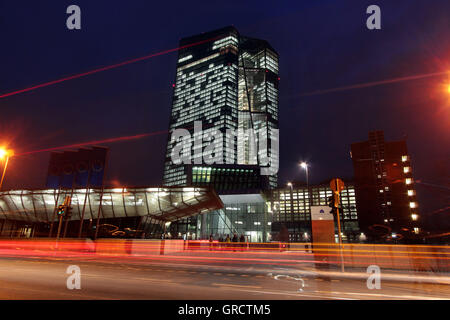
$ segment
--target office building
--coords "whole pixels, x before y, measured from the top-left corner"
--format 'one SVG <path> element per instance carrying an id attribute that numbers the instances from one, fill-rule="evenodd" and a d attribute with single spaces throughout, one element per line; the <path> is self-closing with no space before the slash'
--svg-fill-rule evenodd
<path id="1" fill-rule="evenodd" d="M 169 127 L 169 137 L 165 160 L 163 184 L 169 186 L 191 186 L 207 184 L 215 188 L 218 193 L 235 193 L 246 189 L 249 183 L 252 189 L 264 189 L 277 187 L 277 174 L 262 176 L 259 169 L 271 164 L 278 167 L 278 154 L 273 158 L 273 144 L 279 142 L 271 140 L 273 129 L 278 129 L 278 54 L 266 41 L 242 36 L 233 26 L 182 39 L 176 69 L 176 77 L 173 90 L 173 99 Z M 190 135 L 190 145 L 187 152 L 191 163 L 174 164 L 172 154 L 177 143 L 173 135 L 175 129 L 185 129 Z M 207 165 L 202 156 L 212 142 L 220 146 L 220 152 L 214 152 L 214 163 Z M 259 137 L 267 137 L 267 147 L 253 148 Z M 257 137 L 254 141 L 249 133 L 251 128 Z M 217 141 L 211 137 L 217 137 L 217 131 L 222 135 Z M 200 122 L 201 132 L 196 130 Z"/>
<path id="2" fill-rule="evenodd" d="M 329 198 L 333 195 L 328 182 L 307 187 L 293 183 L 292 187 L 275 189 L 266 193 L 272 236 L 276 240 L 284 231 L 290 242 L 311 241 L 311 206 L 324 206 L 325 210 L 332 211 L 328 206 Z M 341 194 L 341 201 L 342 211 L 340 214 L 342 226 L 343 240 L 346 242 L 358 242 L 361 234 L 359 229 L 358 218 L 357 202 L 354 183 L 350 182 L 345 182 L 345 187 Z M 338 233 L 336 223 L 336 237 Z"/>

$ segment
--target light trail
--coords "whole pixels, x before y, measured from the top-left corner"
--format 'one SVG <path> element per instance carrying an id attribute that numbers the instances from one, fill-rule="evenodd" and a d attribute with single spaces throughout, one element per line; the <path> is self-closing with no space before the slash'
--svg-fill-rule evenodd
<path id="1" fill-rule="evenodd" d="M 443 72 L 439 72 L 409 76 L 394 78 L 390 79 L 371 82 L 357 84 L 346 86 L 328 89 L 318 90 L 306 93 L 299 94 L 302 97 L 311 96 L 324 94 L 344 91 L 365 88 L 378 86 L 395 83 L 406 81 L 410 81 L 415 80 L 432 77 L 440 76 L 450 74 L 450 71 Z"/>
<path id="2" fill-rule="evenodd" d="M 151 136 L 164 134 L 169 132 L 165 129 L 164 131 L 160 131 L 129 136 L 119 137 L 100 140 L 96 140 L 88 142 L 79 143 L 62 146 L 43 149 L 25 152 L 16 154 L 15 156 L 21 156 L 45 152 L 62 150 L 66 149 L 79 148 L 85 146 L 95 145 L 126 141 L 139 139 Z"/>
<path id="3" fill-rule="evenodd" d="M 41 84 L 26 88 L 7 93 L 0 94 L 0 99 L 41 88 L 49 86 L 63 82 L 79 78 L 86 76 L 104 71 L 109 70 L 133 63 L 145 60 L 173 52 L 183 49 L 195 46 L 215 40 L 220 37 L 216 37 L 214 38 L 204 40 L 194 43 L 175 48 L 170 49 L 155 53 L 141 57 L 125 61 L 111 65 L 91 70 L 86 72 L 80 73 L 70 76 L 47 82 Z"/>
<path id="4" fill-rule="evenodd" d="M 32 154 L 45 152 L 62 150 L 66 149 L 79 148 L 84 146 L 95 145 L 125 141 L 141 139 L 142 138 L 163 134 L 168 134 L 170 130 L 160 130 L 162 131 L 157 131 L 149 133 L 140 134 L 128 136 L 111 138 L 100 140 L 96 140 L 88 142 L 79 143 L 62 146 L 36 150 L 30 151 L 14 154 L 14 156 L 19 156 L 28 155 Z M 212 127 L 214 124 L 208 124 L 201 127 L 204 129 Z M 193 130 L 195 127 L 187 127 L 186 130 Z"/>
<path id="5" fill-rule="evenodd" d="M 107 259 L 113 259 L 118 258 L 124 261 L 177 261 L 207 263 L 216 264 L 234 262 L 244 264 L 255 264 L 259 265 L 270 264 L 289 266 L 300 264 L 334 264 L 339 265 L 339 255 L 331 250 L 327 253 L 317 252 L 312 253 L 298 252 L 289 255 L 268 251 L 263 254 L 259 252 L 252 252 L 251 248 L 241 251 L 242 247 L 231 253 L 230 248 L 209 251 L 197 250 L 197 248 L 186 248 L 182 240 L 167 240 L 162 242 L 150 240 L 133 244 L 133 241 L 120 239 L 110 240 L 102 240 L 93 242 L 82 240 L 64 240 L 56 242 L 50 239 L 32 241 L 16 240 L 6 240 L 0 241 L 0 256 L 30 256 L 53 257 L 87 257 Z M 433 256 L 438 246 L 429 246 L 431 251 L 427 252 L 417 251 L 417 245 L 408 245 L 411 249 L 405 256 L 394 250 L 397 246 L 391 245 L 390 255 L 383 254 L 387 251 L 369 250 L 362 251 L 370 254 L 361 254 L 357 251 L 344 254 L 346 266 L 357 267 L 362 267 L 375 263 L 381 267 L 404 270 L 414 270 L 419 268 L 428 270 L 432 268 L 447 272 L 450 267 L 448 253 L 448 247 L 440 252 L 440 256 Z M 317 260 L 318 257 L 329 257 L 328 261 Z M 364 245 L 355 247 L 364 247 Z"/>

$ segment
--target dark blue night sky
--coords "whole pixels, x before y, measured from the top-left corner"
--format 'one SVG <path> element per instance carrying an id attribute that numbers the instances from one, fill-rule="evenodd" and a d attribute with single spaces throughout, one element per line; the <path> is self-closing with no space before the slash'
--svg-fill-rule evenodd
<path id="1" fill-rule="evenodd" d="M 349 152 L 351 142 L 366 140 L 369 130 L 384 130 L 387 140 L 407 138 L 416 180 L 441 187 L 418 184 L 419 203 L 424 214 L 449 205 L 450 169 L 450 98 L 443 88 L 450 78 L 444 76 L 304 97 L 307 92 L 406 76 L 425 74 L 450 70 L 450 0 L 330 1 L 318 0 L 288 1 L 99 1 L 20 1 L 0 0 L 0 94 L 17 90 L 85 71 L 176 47 L 180 38 L 233 24 L 244 35 L 268 40 L 280 55 L 280 115 L 281 153 L 280 186 L 291 180 L 302 180 L 305 174 L 296 165 L 300 159 L 311 163 L 310 180 L 317 183 L 334 176 L 352 178 L 353 170 Z M 94 140 L 167 130 L 177 54 L 170 53 L 141 62 L 17 95 L 0 99 L 0 137 L 19 153 L 34 150 Z M 160 134 L 139 140 L 110 144 L 111 156 L 108 177 L 110 185 L 161 185 L 167 135 Z M 4 184 L 6 188 L 43 187 L 47 168 L 48 152 L 14 158 Z M 66 7 L 72 4 L 80 5 L 82 12 L 82 30 L 72 32 L 66 28 Z M 366 28 L 366 7 L 372 4 L 380 5 L 382 12 L 382 30 L 371 31 Z"/>

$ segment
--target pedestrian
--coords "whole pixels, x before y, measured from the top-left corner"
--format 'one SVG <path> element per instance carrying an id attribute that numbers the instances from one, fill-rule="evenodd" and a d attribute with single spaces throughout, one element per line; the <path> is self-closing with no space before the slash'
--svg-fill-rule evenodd
<path id="1" fill-rule="evenodd" d="M 222 235 L 220 236 L 218 242 L 219 240 L 219 249 L 222 248 L 223 242 L 224 240 Z"/>
<path id="2" fill-rule="evenodd" d="M 225 245 L 227 249 L 230 245 L 231 241 L 230 235 L 228 233 L 226 238 L 225 242 L 226 240 L 226 245 Z"/>
<path id="3" fill-rule="evenodd" d="M 240 237 L 240 238 L 239 242 L 240 241 L 242 249 L 243 250 L 245 246 L 245 237 L 242 233 Z"/>
<path id="4" fill-rule="evenodd" d="M 232 241 L 233 243 L 233 250 L 234 252 L 237 246 L 238 238 L 236 233 L 234 233 Z"/>
<path id="5" fill-rule="evenodd" d="M 212 250 L 213 240 L 213 236 L 214 235 L 210 234 L 209 239 L 209 250 L 211 251 Z"/>

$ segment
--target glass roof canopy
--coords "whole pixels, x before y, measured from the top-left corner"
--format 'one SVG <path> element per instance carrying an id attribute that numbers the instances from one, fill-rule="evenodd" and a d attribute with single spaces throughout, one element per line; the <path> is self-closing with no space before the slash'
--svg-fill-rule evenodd
<path id="1" fill-rule="evenodd" d="M 57 206 L 63 203 L 66 196 L 71 196 L 71 204 L 72 210 L 70 220 L 80 220 L 84 213 L 84 219 L 97 219 L 101 202 L 101 218 L 120 218 L 142 216 L 149 216 L 154 219 L 168 222 L 206 212 L 223 208 L 223 203 L 214 191 L 208 188 L 190 187 L 144 187 L 142 188 L 105 188 L 102 193 L 102 189 L 75 189 L 19 190 L 13 190 L 0 192 L 0 219 L 16 220 L 32 222 L 49 222 L 57 220 L 56 210 Z"/>

